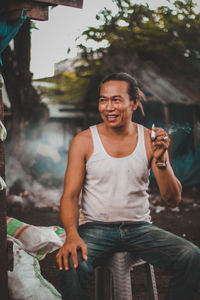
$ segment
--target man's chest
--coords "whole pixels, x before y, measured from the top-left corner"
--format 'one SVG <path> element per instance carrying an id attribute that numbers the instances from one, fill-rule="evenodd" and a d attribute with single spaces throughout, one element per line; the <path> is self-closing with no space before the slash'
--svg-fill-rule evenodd
<path id="1" fill-rule="evenodd" d="M 124 157 L 130 155 L 135 149 L 137 145 L 138 137 L 139 136 L 132 136 L 130 137 L 125 138 L 122 140 L 118 139 L 118 140 L 110 138 L 110 139 L 104 137 L 101 139 L 104 148 L 107 153 L 108 154 L 113 157 Z"/>

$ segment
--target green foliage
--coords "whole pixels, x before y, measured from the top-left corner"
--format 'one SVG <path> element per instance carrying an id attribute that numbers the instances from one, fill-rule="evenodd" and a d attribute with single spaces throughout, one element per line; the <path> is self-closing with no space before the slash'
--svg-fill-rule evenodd
<path id="1" fill-rule="evenodd" d="M 35 22 L 31 20 L 30 24 L 31 28 L 31 30 L 39 30 L 39 28 L 37 27 Z"/>
<path id="2" fill-rule="evenodd" d="M 109 45 L 106 47 L 100 47 L 95 50 L 88 48 L 84 44 L 79 45 L 81 53 L 82 64 L 76 68 L 76 73 L 78 77 L 87 79 L 91 84 L 86 92 L 85 99 L 91 101 L 98 96 L 96 92 L 99 81 L 108 73 L 119 71 L 126 71 L 133 74 L 142 68 L 146 64 L 151 65 L 169 76 L 175 72 L 179 73 L 183 73 L 191 80 L 189 74 L 199 73 L 200 69 L 200 34 L 200 14 L 197 10 L 197 2 L 189 0 L 175 1 L 169 2 L 169 6 L 161 6 L 155 10 L 151 10 L 148 5 L 139 5 L 130 0 L 113 0 L 119 10 L 114 14 L 105 7 L 96 17 L 102 24 L 98 27 L 90 27 L 81 35 L 85 36 L 86 41 L 92 40 L 100 44 L 104 41 Z"/>
<path id="3" fill-rule="evenodd" d="M 45 96 L 49 98 L 51 103 L 66 103 L 70 104 L 80 102 L 82 101 L 82 93 L 84 93 L 87 88 L 87 83 L 85 79 L 83 78 L 78 78 L 74 72 L 70 72 L 66 73 L 61 73 L 58 75 L 52 78 L 47 79 L 46 82 L 53 84 L 49 87 L 46 87 L 41 84 L 39 87 L 40 92 L 42 96 Z"/>
<path id="4" fill-rule="evenodd" d="M 66 102 L 83 101 L 87 104 L 93 105 L 95 103 L 94 99 L 98 97 L 97 92 L 99 83 L 105 75 L 112 72 L 121 71 L 128 72 L 132 74 L 139 73 L 143 68 L 148 65 L 169 76 L 173 77 L 175 73 L 180 77 L 184 77 L 183 82 L 193 82 L 195 86 L 199 87 L 200 59 L 200 14 L 197 10 L 198 6 L 197 2 L 192 0 L 172 1 L 168 0 L 170 6 L 163 6 L 159 7 L 155 10 L 150 9 L 149 4 L 141 5 L 137 4 L 132 0 L 111 0 L 116 6 L 115 14 L 114 12 L 105 8 L 99 12 L 96 18 L 101 24 L 97 27 L 90 27 L 81 34 L 85 39 L 85 44 L 79 44 L 80 53 L 79 64 L 75 69 L 75 73 L 62 74 L 55 79 L 56 87 L 46 90 L 47 95 L 56 102 Z M 96 42 L 99 46 L 95 50 L 86 46 L 88 41 Z M 102 47 L 102 43 L 106 45 Z"/>

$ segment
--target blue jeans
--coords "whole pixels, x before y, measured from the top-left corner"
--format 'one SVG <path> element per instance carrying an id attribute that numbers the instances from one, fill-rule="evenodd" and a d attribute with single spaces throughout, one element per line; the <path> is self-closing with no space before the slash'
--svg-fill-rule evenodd
<path id="1" fill-rule="evenodd" d="M 69 261 L 70 268 L 69 271 L 61 271 L 61 281 L 63 300 L 89 300 L 88 290 L 89 280 L 95 266 L 106 259 L 114 252 L 127 251 L 133 254 L 137 258 L 141 258 L 151 264 L 160 268 L 171 271 L 173 276 L 169 283 L 166 299 L 175 300 L 190 300 L 194 299 L 196 291 L 199 287 L 200 275 L 200 249 L 190 242 L 173 234 L 159 228 L 147 222 L 122 222 L 112 223 L 92 222 L 79 226 L 79 234 L 86 243 L 88 250 L 88 257 L 87 261 L 82 260 L 81 253 L 78 254 L 79 265 L 77 269 L 74 268 L 70 256 Z"/>

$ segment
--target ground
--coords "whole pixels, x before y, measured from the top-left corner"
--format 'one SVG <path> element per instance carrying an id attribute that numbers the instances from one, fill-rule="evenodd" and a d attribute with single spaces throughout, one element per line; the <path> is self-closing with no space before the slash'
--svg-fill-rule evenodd
<path id="1" fill-rule="evenodd" d="M 188 189 L 183 192 L 183 200 L 179 207 L 175 209 L 166 208 L 162 202 L 161 202 L 158 194 L 153 192 L 151 195 L 151 210 L 152 220 L 154 224 L 164 229 L 174 233 L 193 242 L 195 244 L 200 247 L 200 221 L 199 223 L 200 215 L 200 192 L 196 189 Z M 8 211 L 9 215 L 27 223 L 40 226 L 58 225 L 62 226 L 58 212 L 53 212 L 48 209 L 44 210 L 32 209 L 31 211 L 23 213 L 22 211 Z M 136 267 L 132 272 L 134 299 L 140 300 L 144 300 L 148 299 L 146 292 L 146 283 L 144 270 L 142 266 L 140 267 Z M 40 261 L 42 273 L 46 279 L 53 283 L 58 290 L 60 289 L 58 277 L 58 269 L 55 260 L 55 252 L 46 257 L 41 263 Z M 164 300 L 164 296 L 166 292 L 168 282 L 171 276 L 168 272 L 159 270 L 160 269 L 155 268 L 156 279 L 158 288 L 159 300 Z M 196 299 L 200 299 L 200 292 Z"/>

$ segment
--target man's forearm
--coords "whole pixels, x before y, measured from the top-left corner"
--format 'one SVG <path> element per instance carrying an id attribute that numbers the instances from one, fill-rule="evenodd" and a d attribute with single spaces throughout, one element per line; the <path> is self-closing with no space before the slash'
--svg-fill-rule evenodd
<path id="1" fill-rule="evenodd" d="M 78 234 L 77 230 L 78 220 L 78 203 L 77 199 L 63 198 L 61 199 L 60 212 L 61 220 L 66 232 L 66 237 Z"/>
<path id="2" fill-rule="evenodd" d="M 69 270 L 69 255 L 71 256 L 74 267 L 74 268 L 78 268 L 78 264 L 77 249 L 81 249 L 82 253 L 83 260 L 87 260 L 87 247 L 84 241 L 79 235 L 77 230 L 78 216 L 78 197 L 72 198 L 74 197 L 69 197 L 69 198 L 65 196 L 66 197 L 62 197 L 61 202 L 60 213 L 61 211 L 61 219 L 65 229 L 66 233 L 66 238 L 65 242 L 58 252 L 56 257 L 58 265 L 61 271 L 64 268 L 66 271 Z"/>
<path id="3" fill-rule="evenodd" d="M 155 165 L 155 162 L 152 162 L 152 168 L 158 184 L 162 199 L 169 205 L 172 206 L 176 206 L 181 200 L 182 187 L 180 182 L 179 181 L 176 177 L 171 166 L 169 162 L 166 168 L 160 168 Z"/>
<path id="4" fill-rule="evenodd" d="M 160 181 L 162 181 L 162 182 L 159 187 L 162 199 L 169 205 L 172 206 L 177 206 L 181 200 L 182 187 L 180 183 L 176 177 L 170 173 L 170 175 L 166 174 L 169 172 L 162 170 L 158 173 L 160 173 Z"/>

